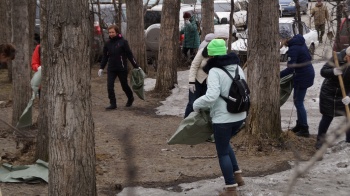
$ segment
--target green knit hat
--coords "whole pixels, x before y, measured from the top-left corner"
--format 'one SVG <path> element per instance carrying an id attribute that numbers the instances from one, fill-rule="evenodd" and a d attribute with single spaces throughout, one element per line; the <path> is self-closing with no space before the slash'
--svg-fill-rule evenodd
<path id="1" fill-rule="evenodd" d="M 224 40 L 222 39 L 214 39 L 208 44 L 207 48 L 209 57 L 210 56 L 219 56 L 226 55 L 227 53 L 226 44 Z"/>

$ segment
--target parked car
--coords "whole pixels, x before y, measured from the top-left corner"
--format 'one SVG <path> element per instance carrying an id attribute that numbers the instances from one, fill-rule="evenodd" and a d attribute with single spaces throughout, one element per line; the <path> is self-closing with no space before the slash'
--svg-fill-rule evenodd
<path id="1" fill-rule="evenodd" d="M 317 47 L 319 43 L 318 40 L 318 36 L 316 30 L 315 30 L 308 28 L 304 22 L 301 22 L 303 26 L 303 37 L 304 37 L 311 56 L 313 57 L 315 52 L 315 48 Z M 246 58 L 247 52 L 247 41 L 248 37 L 247 30 L 246 32 L 238 34 L 238 40 L 232 43 L 231 48 L 236 54 L 243 58 Z M 298 26 L 296 22 L 293 18 L 279 18 L 279 28 L 286 28 L 290 29 L 293 34 L 292 36 L 293 36 L 299 32 L 298 30 Z M 280 50 L 280 56 L 281 54 L 280 61 L 282 62 L 286 62 L 287 60 L 287 56 L 286 52 L 288 51 L 288 47 L 283 46 Z"/>
<path id="2" fill-rule="evenodd" d="M 333 46 L 333 50 L 338 52 L 348 47 L 349 47 L 350 39 L 349 41 L 350 31 L 350 18 L 346 19 L 347 18 L 343 18 L 341 21 L 341 23 L 339 31 L 339 42 L 337 42 L 337 38 L 334 42 Z"/>
<path id="3" fill-rule="evenodd" d="M 246 29 L 247 25 L 247 12 L 246 10 L 248 1 L 246 0 L 234 0 L 234 12 L 233 16 L 234 24 L 237 28 L 241 28 Z M 214 1 L 214 11 L 219 17 L 220 21 L 225 20 L 229 21 L 230 17 L 231 7 L 231 0 L 218 0 Z"/>
<path id="4" fill-rule="evenodd" d="M 279 0 L 280 7 L 282 14 L 281 14 L 282 16 L 291 15 L 293 16 L 296 15 L 296 8 L 294 0 Z M 300 10 L 303 14 L 306 14 L 308 9 L 308 0 L 299 0 Z"/>

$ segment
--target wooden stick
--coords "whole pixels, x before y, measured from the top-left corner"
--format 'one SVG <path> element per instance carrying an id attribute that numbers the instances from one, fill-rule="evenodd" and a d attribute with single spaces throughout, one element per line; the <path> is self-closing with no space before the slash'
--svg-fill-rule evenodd
<path id="1" fill-rule="evenodd" d="M 339 82 L 343 98 L 345 98 L 347 96 L 344 85 L 342 76 L 340 75 L 338 75 Z M 333 56 L 335 64 L 335 67 L 339 68 L 340 67 L 339 64 L 337 56 L 337 54 L 334 50 L 333 52 Z M 347 115 L 347 119 L 350 120 L 350 113 L 349 106 L 347 105 L 345 105 L 346 115 Z"/>

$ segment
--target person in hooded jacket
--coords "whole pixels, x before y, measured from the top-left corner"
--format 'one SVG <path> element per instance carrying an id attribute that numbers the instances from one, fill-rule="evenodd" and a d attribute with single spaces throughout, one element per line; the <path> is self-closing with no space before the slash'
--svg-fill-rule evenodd
<path id="1" fill-rule="evenodd" d="M 181 29 L 180 34 L 184 34 L 184 39 L 182 45 L 182 51 L 185 57 L 187 58 L 188 54 L 187 56 L 188 51 L 190 51 L 190 57 L 193 58 L 196 53 L 196 51 L 198 48 L 200 44 L 200 40 L 196 22 L 195 18 L 188 12 L 184 12 L 183 16 L 184 20 L 184 27 Z"/>
<path id="2" fill-rule="evenodd" d="M 337 53 L 337 55 L 340 67 L 336 68 L 331 65 L 334 61 L 333 57 L 323 66 L 320 72 L 321 76 L 325 78 L 322 84 L 320 94 L 320 112 L 322 115 L 318 130 L 317 140 L 315 146 L 318 150 L 322 145 L 328 129 L 334 117 L 346 115 L 345 110 L 345 105 L 349 105 L 350 101 L 350 96 L 343 98 L 338 77 L 340 75 L 342 76 L 346 93 L 350 93 L 350 69 L 348 65 L 347 65 L 350 61 L 350 47 Z M 346 134 L 346 142 L 350 143 L 350 130 L 348 130 Z"/>
<path id="3" fill-rule="evenodd" d="M 193 102 L 198 98 L 206 93 L 207 87 L 206 81 L 207 75 L 208 74 L 204 72 L 202 68 L 206 65 L 208 58 L 207 50 L 206 47 L 209 42 L 216 37 L 214 33 L 210 33 L 205 36 L 205 40 L 201 43 L 201 46 L 191 64 L 189 72 L 189 99 L 188 103 L 186 107 L 184 119 L 185 118 L 192 112 L 193 112 Z"/>
<path id="4" fill-rule="evenodd" d="M 302 35 L 298 34 L 292 37 L 290 29 L 286 28 L 282 28 L 279 33 L 281 40 L 282 45 L 288 46 L 287 56 L 288 60 L 287 64 L 287 68 L 280 72 L 280 78 L 293 73 L 293 90 L 294 88 L 293 98 L 294 104 L 296 108 L 297 116 L 296 126 L 291 130 L 298 136 L 309 137 L 309 128 L 307 120 L 307 115 L 306 110 L 304 106 L 304 99 L 308 88 L 312 86 L 314 82 L 315 74 L 313 66 L 311 63 L 312 58 L 311 57 L 308 49 L 305 43 L 305 39 Z"/>
<path id="5" fill-rule="evenodd" d="M 103 55 L 102 59 L 98 73 L 98 76 L 102 76 L 103 71 L 108 61 L 107 76 L 107 83 L 108 97 L 110 101 L 110 106 L 106 107 L 107 110 L 116 109 L 117 107 L 116 98 L 114 88 L 114 83 L 116 78 L 118 77 L 121 84 L 123 90 L 127 96 L 128 100 L 126 104 L 126 108 L 132 106 L 134 99 L 133 93 L 131 89 L 128 84 L 128 79 L 127 60 L 128 58 L 135 69 L 140 69 L 135 59 L 129 46 L 128 41 L 124 39 L 120 33 L 118 26 L 114 25 L 108 26 L 109 39 L 104 46 L 103 51 Z"/>
<path id="6" fill-rule="evenodd" d="M 207 45 L 208 54 L 210 57 L 203 69 L 208 74 L 207 81 L 207 90 L 205 94 L 197 99 L 193 104 L 193 108 L 195 112 L 199 112 L 199 110 L 203 110 L 210 109 L 210 115 L 212 119 L 212 125 L 214 133 L 215 143 L 220 167 L 225 181 L 224 192 L 219 195 L 237 195 L 237 186 L 242 186 L 244 184 L 238 164 L 233 150 L 229 143 L 232 136 L 236 135 L 243 122 L 246 118 L 247 112 L 235 113 L 231 113 L 227 111 L 227 102 L 219 95 L 228 96 L 230 87 L 232 83 L 232 79 L 220 68 L 226 68 L 232 76 L 235 77 L 235 70 L 239 68 L 239 74 L 242 80 L 246 78 L 243 71 L 239 65 L 239 59 L 235 53 L 226 54 L 226 42 L 222 39 L 214 39 Z"/>
<path id="7" fill-rule="evenodd" d="M 329 15 L 327 7 L 322 3 L 322 0 L 317 0 L 317 2 L 315 6 L 311 11 L 311 17 L 314 17 L 314 22 L 316 31 L 317 31 L 318 36 L 318 40 L 321 44 L 323 41 L 323 39 L 322 39 L 325 32 L 325 27 L 326 21 L 330 20 L 329 19 Z"/>

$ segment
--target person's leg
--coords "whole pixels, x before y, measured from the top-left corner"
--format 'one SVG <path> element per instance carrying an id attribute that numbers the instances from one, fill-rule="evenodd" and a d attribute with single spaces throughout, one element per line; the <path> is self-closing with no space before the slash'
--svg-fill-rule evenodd
<path id="1" fill-rule="evenodd" d="M 127 75 L 128 77 L 128 72 L 126 71 L 121 71 L 116 73 L 118 73 L 119 80 L 121 84 L 121 86 L 126 95 L 128 99 L 128 101 L 126 105 L 128 107 L 130 107 L 131 106 L 133 101 L 134 101 L 133 93 L 131 89 L 128 84 Z"/>
<path id="2" fill-rule="evenodd" d="M 323 25 L 320 25 L 320 43 L 323 43 L 323 36 L 325 32 L 325 24 L 321 24 Z"/>
<path id="3" fill-rule="evenodd" d="M 348 131 L 347 129 L 346 136 L 346 140 L 344 140 L 348 143 L 350 143 L 350 128 Z"/>
<path id="4" fill-rule="evenodd" d="M 196 97 L 195 98 L 195 93 L 192 93 L 189 89 L 188 93 L 189 91 L 188 100 L 188 101 L 185 111 L 184 119 L 185 118 L 192 112 L 193 112 L 193 102 L 195 101 Z"/>
<path id="5" fill-rule="evenodd" d="M 114 83 L 117 76 L 117 73 L 115 72 L 107 71 L 107 83 L 108 97 L 110 100 L 110 108 L 106 108 L 109 109 L 115 109 L 117 105 L 116 104 L 116 100 L 114 88 Z"/>
<path id="6" fill-rule="evenodd" d="M 309 137 L 309 129 L 307 119 L 307 114 L 304 105 L 304 100 L 306 93 L 307 89 L 305 88 L 298 88 L 294 89 L 294 104 L 296 108 L 297 114 L 297 120 L 299 124 L 299 131 L 297 132 L 296 133 L 297 136 Z"/>
<path id="7" fill-rule="evenodd" d="M 333 117 L 332 116 L 322 115 L 322 117 L 319 124 L 317 139 L 315 146 L 316 149 L 318 149 L 322 146 L 328 129 L 333 119 Z"/>
<path id="8" fill-rule="evenodd" d="M 186 58 L 188 57 L 188 53 L 187 55 L 189 48 L 183 47 L 182 50 L 183 53 Z"/>
<path id="9" fill-rule="evenodd" d="M 240 122 L 229 123 L 217 124 L 213 124 L 213 128 L 214 132 L 215 142 L 217 153 L 219 160 L 220 167 L 224 177 L 226 186 L 227 185 L 232 185 L 236 183 L 234 179 L 234 172 L 239 170 L 238 164 L 234 153 L 230 145 L 230 140 L 232 136 L 236 134 L 236 133 L 240 127 L 242 125 L 243 121 L 238 121 Z"/>
<path id="10" fill-rule="evenodd" d="M 296 87 L 298 88 L 294 89 L 294 94 L 293 98 L 294 104 L 296 108 L 297 112 L 297 117 L 298 123 L 302 126 L 308 126 L 307 117 L 306 111 L 304 105 L 304 100 L 306 93 L 307 89 L 305 88 L 300 88 Z"/>

